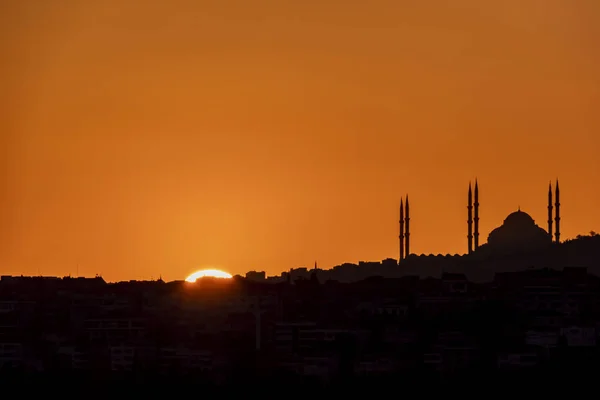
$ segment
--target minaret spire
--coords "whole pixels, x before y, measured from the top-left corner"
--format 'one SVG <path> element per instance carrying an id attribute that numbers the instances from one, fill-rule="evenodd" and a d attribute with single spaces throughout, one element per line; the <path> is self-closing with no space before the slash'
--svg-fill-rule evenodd
<path id="1" fill-rule="evenodd" d="M 556 243 L 560 243 L 560 196 L 558 179 L 556 180 L 555 195 L 555 232 L 554 234 Z"/>
<path id="2" fill-rule="evenodd" d="M 405 209 L 405 257 L 410 255 L 410 224 L 409 203 L 409 198 L 407 194 L 406 198 Z"/>
<path id="3" fill-rule="evenodd" d="M 469 183 L 468 192 L 468 203 L 467 207 L 468 211 L 468 218 L 467 222 L 468 226 L 468 236 L 467 234 L 468 242 L 468 254 L 471 254 L 473 250 L 473 205 L 472 192 L 471 183 Z"/>
<path id="4" fill-rule="evenodd" d="M 403 201 L 401 198 L 400 207 L 399 232 L 399 264 L 404 258 L 404 241 L 405 237 L 404 230 L 404 206 Z"/>
<path id="5" fill-rule="evenodd" d="M 479 197 L 478 182 L 476 178 L 475 182 L 474 195 L 474 249 L 477 250 L 479 246 Z"/>
<path id="6" fill-rule="evenodd" d="M 553 235 L 552 227 L 553 225 L 553 206 L 552 201 L 553 203 L 552 186 L 550 181 L 548 191 L 548 221 L 548 233 L 551 241 L 552 241 Z"/>

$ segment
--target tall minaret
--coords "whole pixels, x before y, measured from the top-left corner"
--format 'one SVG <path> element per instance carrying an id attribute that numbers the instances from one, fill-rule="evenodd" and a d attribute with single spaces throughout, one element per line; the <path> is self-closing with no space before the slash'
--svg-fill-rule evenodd
<path id="1" fill-rule="evenodd" d="M 404 258 L 404 241 L 405 237 L 404 230 L 404 206 L 403 201 L 401 198 L 400 206 L 400 210 L 399 231 L 399 243 L 400 249 L 399 260 L 399 264 Z"/>
<path id="2" fill-rule="evenodd" d="M 467 234 L 468 242 L 468 254 L 471 254 L 473 250 L 473 203 L 472 194 L 471 183 L 469 183 L 468 194 L 468 222 L 467 220 L 468 226 L 468 236 Z"/>
<path id="3" fill-rule="evenodd" d="M 560 199 L 559 186 L 558 179 L 556 180 L 555 197 L 555 232 L 554 234 L 556 243 L 560 243 Z"/>
<path id="4" fill-rule="evenodd" d="M 477 250 L 479 246 L 479 200 L 478 183 L 477 178 L 475 182 L 474 195 L 474 249 Z"/>
<path id="5" fill-rule="evenodd" d="M 406 198 L 405 209 L 405 252 L 406 256 L 410 256 L 410 226 L 409 203 L 409 199 L 407 194 Z"/>
<path id="6" fill-rule="evenodd" d="M 548 198 L 548 233 L 551 241 L 553 237 L 552 224 L 553 226 L 553 203 L 552 205 L 553 198 L 552 191 L 551 182 L 549 183 Z"/>

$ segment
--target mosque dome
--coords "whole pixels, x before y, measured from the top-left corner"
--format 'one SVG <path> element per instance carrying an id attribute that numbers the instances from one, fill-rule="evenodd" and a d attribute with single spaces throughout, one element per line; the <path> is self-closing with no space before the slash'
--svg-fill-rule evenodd
<path id="1" fill-rule="evenodd" d="M 548 245 L 552 242 L 550 235 L 542 228 L 538 226 L 530 215 L 520 210 L 519 210 L 508 215 L 501 226 L 493 230 L 488 237 L 488 245 L 493 252 L 500 253 L 510 253 L 528 251 L 532 251 Z"/>
<path id="2" fill-rule="evenodd" d="M 534 226 L 535 222 L 532 217 L 528 214 L 524 212 L 519 209 L 519 210 L 508 215 L 505 219 L 503 225 L 508 226 L 522 227 L 529 226 Z"/>

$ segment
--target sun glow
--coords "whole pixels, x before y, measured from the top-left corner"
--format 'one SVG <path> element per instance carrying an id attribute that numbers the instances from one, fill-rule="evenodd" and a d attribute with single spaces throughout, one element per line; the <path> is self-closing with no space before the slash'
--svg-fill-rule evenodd
<path id="1" fill-rule="evenodd" d="M 232 275 L 224 271 L 219 270 L 215 269 L 207 269 L 203 270 L 197 271 L 188 276 L 185 280 L 187 282 L 192 282 L 190 283 L 196 282 L 197 279 L 205 277 L 220 278 L 228 279 L 232 278 Z"/>

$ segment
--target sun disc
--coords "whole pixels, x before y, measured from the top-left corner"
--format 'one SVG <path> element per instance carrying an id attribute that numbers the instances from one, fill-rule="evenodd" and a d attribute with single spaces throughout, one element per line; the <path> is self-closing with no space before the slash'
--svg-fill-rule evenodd
<path id="1" fill-rule="evenodd" d="M 194 283 L 197 279 L 205 277 L 219 278 L 228 279 L 232 278 L 232 275 L 224 271 L 219 270 L 215 269 L 208 269 L 204 270 L 200 270 L 193 273 L 186 278 L 184 281 Z"/>

